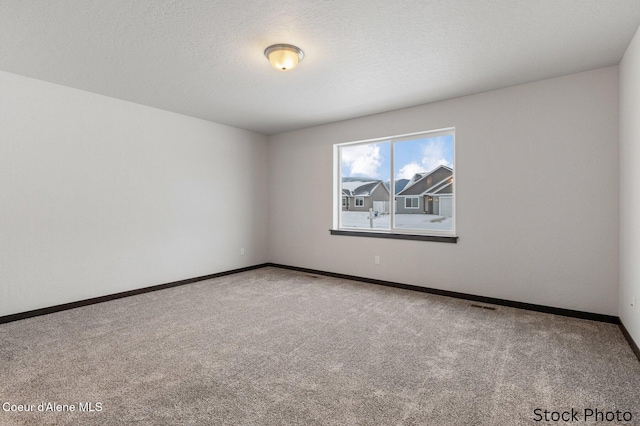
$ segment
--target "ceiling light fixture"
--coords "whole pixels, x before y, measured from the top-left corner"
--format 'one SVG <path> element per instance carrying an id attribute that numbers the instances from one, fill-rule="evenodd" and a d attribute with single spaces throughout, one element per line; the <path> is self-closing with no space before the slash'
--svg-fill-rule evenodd
<path id="1" fill-rule="evenodd" d="M 273 68 L 282 71 L 287 71 L 295 68 L 299 62 L 304 58 L 304 52 L 299 48 L 295 46 L 287 44 L 277 44 L 269 46 L 265 49 L 264 54 L 269 60 Z"/>

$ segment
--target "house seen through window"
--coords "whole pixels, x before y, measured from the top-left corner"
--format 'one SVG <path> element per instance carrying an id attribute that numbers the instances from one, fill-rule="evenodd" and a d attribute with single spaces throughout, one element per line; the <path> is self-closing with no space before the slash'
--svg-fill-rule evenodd
<path id="1" fill-rule="evenodd" d="M 451 236 L 455 235 L 454 148 L 454 129 L 442 130 L 367 141 L 348 143 L 335 145 L 337 182 L 336 197 L 340 197 L 339 208 L 334 217 L 334 226 L 341 230 L 368 231 Z"/>

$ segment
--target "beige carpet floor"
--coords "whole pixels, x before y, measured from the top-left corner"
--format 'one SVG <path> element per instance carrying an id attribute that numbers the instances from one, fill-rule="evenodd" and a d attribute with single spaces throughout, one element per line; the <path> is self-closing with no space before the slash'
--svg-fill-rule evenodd
<path id="1" fill-rule="evenodd" d="M 640 424 L 640 364 L 616 325 L 563 317 L 499 306 L 494 310 L 480 309 L 463 300 L 267 267 L 211 280 L 0 325 L 0 425 L 46 424 L 261 425 L 483 425 L 562 424 L 537 418 L 575 409 L 580 424 L 594 423 L 595 417 L 585 419 L 585 409 L 611 417 L 610 412 L 632 420 L 606 424 Z M 75 411 L 37 411 L 53 407 L 50 402 Z M 9 411 L 20 404 L 34 412 Z"/>

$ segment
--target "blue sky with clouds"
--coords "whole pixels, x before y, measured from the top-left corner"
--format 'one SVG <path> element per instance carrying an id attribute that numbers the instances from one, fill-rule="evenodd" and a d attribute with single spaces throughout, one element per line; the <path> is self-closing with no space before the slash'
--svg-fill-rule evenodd
<path id="1" fill-rule="evenodd" d="M 394 155 L 395 159 L 394 176 L 395 180 L 404 179 L 409 179 L 416 173 L 428 172 L 442 164 L 453 167 L 453 135 L 443 135 L 434 137 L 419 137 L 413 140 L 398 142 L 394 144 L 395 151 Z M 391 143 L 387 141 L 370 144 L 341 147 L 342 161 L 342 177 L 369 177 L 386 181 L 390 179 L 390 151 Z"/>

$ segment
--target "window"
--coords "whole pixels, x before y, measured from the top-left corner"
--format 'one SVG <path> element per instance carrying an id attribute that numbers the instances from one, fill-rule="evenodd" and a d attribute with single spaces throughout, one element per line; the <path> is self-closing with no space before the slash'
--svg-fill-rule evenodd
<path id="1" fill-rule="evenodd" d="M 405 200 L 405 208 L 418 208 L 419 206 L 419 204 L 418 197 L 406 197 Z"/>
<path id="2" fill-rule="evenodd" d="M 335 201 L 333 234 L 344 234 L 347 230 L 349 235 L 375 236 L 386 237 L 426 236 L 449 237 L 434 240 L 455 242 L 454 129 L 440 130 L 365 141 L 353 142 L 334 145 Z M 338 199 L 344 194 L 355 196 L 354 205 L 358 210 L 343 209 Z M 432 239 L 428 238 L 408 238 L 413 239 Z"/>

